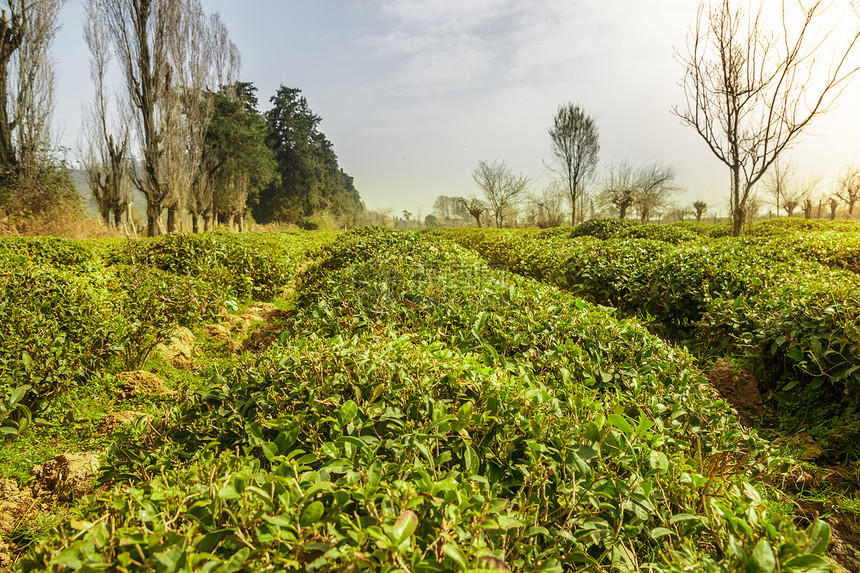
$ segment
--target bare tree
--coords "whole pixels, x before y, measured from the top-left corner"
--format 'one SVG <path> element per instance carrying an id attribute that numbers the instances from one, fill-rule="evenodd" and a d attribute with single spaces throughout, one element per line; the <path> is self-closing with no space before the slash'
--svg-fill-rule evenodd
<path id="1" fill-rule="evenodd" d="M 802 206 L 802 210 L 805 218 L 810 219 L 812 214 L 813 208 L 813 199 L 807 196 L 803 199 Z"/>
<path id="2" fill-rule="evenodd" d="M 534 216 L 534 223 L 540 228 L 544 228 L 557 227 L 562 225 L 564 218 L 564 212 L 563 205 L 565 198 L 565 192 L 559 181 L 555 180 L 550 182 L 539 194 L 530 194 L 529 200 Z"/>
<path id="3" fill-rule="evenodd" d="M 703 215 L 707 210 L 707 203 L 701 200 L 698 200 L 693 203 L 693 207 L 695 211 L 696 221 L 700 222 Z"/>
<path id="4" fill-rule="evenodd" d="M 0 172 L 7 174 L 16 169 L 20 175 L 35 175 L 36 170 L 49 162 L 51 147 L 51 119 L 54 109 L 54 88 L 55 82 L 54 63 L 50 57 L 49 50 L 59 28 L 58 15 L 65 0 L 5 0 L 0 21 L 0 117 Z"/>
<path id="5" fill-rule="evenodd" d="M 104 223 L 109 226 L 111 213 L 114 218 L 114 224 L 118 226 L 130 200 L 128 185 L 128 129 L 111 126 L 105 80 L 111 55 L 103 35 L 104 24 L 100 19 L 104 15 L 97 10 L 96 0 L 87 0 L 85 5 L 87 16 L 84 38 L 91 53 L 90 72 L 95 88 L 95 97 L 91 106 L 84 118 L 82 133 L 84 139 L 80 144 L 81 160 L 88 179 L 88 183 Z"/>
<path id="6" fill-rule="evenodd" d="M 834 194 L 847 205 L 849 218 L 853 216 L 854 207 L 860 196 L 860 169 L 855 165 L 849 165 L 844 170 L 837 182 L 837 188 Z"/>
<path id="7" fill-rule="evenodd" d="M 828 200 L 828 204 L 830 211 L 830 219 L 835 221 L 837 209 L 839 204 L 839 199 L 836 197 L 829 197 Z"/>
<path id="8" fill-rule="evenodd" d="M 638 168 L 631 162 L 626 160 L 612 165 L 608 168 L 598 198 L 603 205 L 611 206 L 618 210 L 620 219 L 626 219 L 628 210 L 634 205 L 638 182 Z"/>
<path id="9" fill-rule="evenodd" d="M 671 196 L 680 190 L 674 181 L 678 171 L 673 167 L 655 162 L 642 167 L 639 171 L 637 191 L 635 197 L 634 206 L 638 211 L 640 220 L 643 224 L 647 222 L 655 211 L 666 205 Z"/>
<path id="10" fill-rule="evenodd" d="M 688 39 L 688 55 L 677 55 L 685 70 L 682 86 L 686 97 L 685 107 L 672 110 L 684 123 L 695 128 L 717 158 L 729 168 L 731 181 L 729 201 L 734 235 L 741 235 L 747 212 L 746 205 L 754 186 L 783 152 L 795 143 L 812 121 L 830 109 L 843 90 L 847 80 L 858 68 L 847 63 L 860 36 L 856 31 L 834 56 L 829 66 L 819 61 L 815 56 L 830 39 L 832 31 L 816 38 L 811 28 L 829 5 L 823 0 L 813 0 L 806 6 L 798 3 L 799 14 L 790 13 L 784 0 L 779 1 L 781 20 L 778 34 L 767 32 L 762 2 L 747 15 L 742 3 L 736 6 L 732 0 L 719 0 L 716 7 L 701 2 L 695 27 Z"/>
<path id="11" fill-rule="evenodd" d="M 620 218 L 626 218 L 628 209 L 635 207 L 642 223 L 647 222 L 657 209 L 665 205 L 669 199 L 678 189 L 674 181 L 677 173 L 676 168 L 655 162 L 643 165 L 637 165 L 629 161 L 625 161 L 610 167 L 599 198 L 604 202 L 618 209 Z"/>
<path id="12" fill-rule="evenodd" d="M 598 162 L 599 150 L 599 135 L 594 119 L 586 114 L 581 107 L 572 103 L 566 103 L 558 108 L 553 124 L 549 131 L 552 147 L 553 164 L 550 168 L 559 176 L 565 186 L 571 209 L 571 224 L 575 225 L 577 221 L 577 208 L 585 194 L 585 186 L 593 176 Z"/>
<path id="13" fill-rule="evenodd" d="M 471 217 L 474 218 L 478 227 L 482 227 L 482 217 L 488 210 L 484 202 L 475 196 L 471 196 L 467 198 L 460 197 L 458 200 Z"/>
<path id="14" fill-rule="evenodd" d="M 178 30 L 179 7 L 177 2 L 166 0 L 97 0 L 98 9 L 104 15 L 105 33 L 112 43 L 126 84 L 130 116 L 143 157 L 140 165 L 130 170 L 132 180 L 146 200 L 147 234 L 152 237 L 161 233 L 160 219 L 171 190 L 164 176 L 166 157 L 164 125 L 172 113 L 167 102 L 172 86 L 172 67 L 169 61 L 169 35 Z"/>
<path id="15" fill-rule="evenodd" d="M 792 217 L 796 208 L 801 205 L 820 183 L 821 178 L 813 174 L 802 177 L 798 175 L 797 170 L 793 163 L 777 160 L 765 176 L 763 181 L 765 189 L 774 199 L 776 207 L 776 213 L 779 217 L 780 201 L 788 216 Z"/>
<path id="16" fill-rule="evenodd" d="M 508 216 L 518 200 L 526 190 L 530 179 L 523 174 L 514 174 L 510 169 L 505 161 L 495 161 L 491 164 L 481 160 L 473 173 L 473 180 L 483 193 L 487 201 L 489 210 L 494 217 L 497 227 L 502 228 L 506 216 Z"/>

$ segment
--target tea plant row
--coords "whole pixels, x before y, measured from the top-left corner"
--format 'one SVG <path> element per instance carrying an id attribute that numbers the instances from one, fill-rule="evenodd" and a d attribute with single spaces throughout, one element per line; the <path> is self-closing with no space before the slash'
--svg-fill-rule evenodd
<path id="1" fill-rule="evenodd" d="M 166 340 L 176 325 L 189 326 L 216 315 L 221 304 L 270 298 L 292 280 L 306 250 L 318 239 L 308 239 L 308 235 L 272 235 L 251 233 L 238 236 L 224 234 L 170 235 L 153 240 L 103 242 L 88 244 L 61 239 L 24 237 L 0 239 L 0 435 L 14 435 L 25 430 L 51 397 L 58 395 L 72 384 L 83 384 L 95 373 L 138 369 L 156 345 Z M 317 235 L 323 241 L 333 236 Z"/>
<path id="2" fill-rule="evenodd" d="M 710 239 L 694 236 L 680 242 L 677 228 L 653 226 L 652 239 L 625 238 L 627 226 L 611 222 L 593 222 L 590 232 L 575 232 L 571 239 L 557 233 L 489 232 L 464 231 L 448 233 L 452 239 L 494 261 L 499 261 L 512 271 L 552 284 L 599 304 L 615 307 L 626 313 L 645 317 L 658 332 L 716 352 L 726 352 L 747 358 L 770 388 L 789 391 L 796 386 L 827 386 L 848 397 L 857 396 L 860 388 L 860 280 L 857 263 L 860 256 L 860 234 L 834 231 L 782 234 L 773 232 L 746 239 Z"/>
<path id="3" fill-rule="evenodd" d="M 214 373 L 208 385 L 169 408 L 161 419 L 138 423 L 119 436 L 104 465 L 104 491 L 86 501 L 72 521 L 22 563 L 23 570 L 404 571 L 825 571 L 829 527 L 822 521 L 798 532 L 766 485 L 784 477 L 785 460 L 771 456 L 768 444 L 739 425 L 726 403 L 713 397 L 690 356 L 667 345 L 635 322 L 614 318 L 611 311 L 539 282 L 494 271 L 475 255 L 439 237 L 370 229 L 343 234 L 303 276 L 292 313 L 282 321 L 280 339 L 262 354 L 249 354 Z"/>

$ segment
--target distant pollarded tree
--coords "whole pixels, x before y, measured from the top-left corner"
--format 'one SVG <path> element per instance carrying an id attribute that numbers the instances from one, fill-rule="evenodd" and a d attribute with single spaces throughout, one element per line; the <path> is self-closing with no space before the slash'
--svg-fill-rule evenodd
<path id="1" fill-rule="evenodd" d="M 518 200 L 524 195 L 529 183 L 529 178 L 522 173 L 518 174 L 513 173 L 505 161 L 495 161 L 491 163 L 481 160 L 473 173 L 473 180 L 485 197 L 488 209 L 493 216 L 497 227 L 502 228 L 506 216 L 511 214 Z"/>
<path id="2" fill-rule="evenodd" d="M 831 3 L 820 0 L 796 5 L 795 11 L 783 0 L 773 12 L 769 1 L 767 13 L 782 15 L 778 35 L 768 30 L 763 1 L 751 4 L 729 0 L 718 0 L 715 5 L 700 3 L 696 24 L 688 36 L 687 54 L 677 56 L 684 68 L 683 88 L 685 95 L 685 104 L 672 110 L 682 121 L 696 130 L 716 157 L 728 167 L 731 177 L 729 201 L 733 235 L 741 235 L 749 210 L 747 205 L 755 186 L 780 156 L 797 141 L 813 120 L 831 108 L 851 76 L 858 68 L 847 61 L 860 39 L 860 32 L 854 31 L 848 36 L 846 44 L 835 52 L 829 66 L 816 57 L 824 45 L 833 45 L 832 30 L 823 38 L 812 33 L 812 29 Z"/>
<path id="3" fill-rule="evenodd" d="M 478 227 L 482 227 L 482 218 L 488 209 L 485 203 L 480 199 L 472 195 L 467 198 L 461 197 L 457 199 L 472 218 L 474 218 Z"/>
<path id="4" fill-rule="evenodd" d="M 795 165 L 788 161 L 777 160 L 765 177 L 763 183 L 766 192 L 774 198 L 777 216 L 779 216 L 780 204 L 789 217 L 793 216 L 795 210 L 803 203 L 805 198 L 811 195 L 820 182 L 820 178 L 811 174 L 804 177 L 799 176 Z"/>
<path id="5" fill-rule="evenodd" d="M 828 198 L 828 204 L 830 211 L 830 219 L 835 221 L 837 211 L 839 204 L 839 199 L 832 196 Z"/>
<path id="6" fill-rule="evenodd" d="M 811 197 L 807 196 L 803 200 L 801 207 L 804 215 L 804 218 L 809 219 L 811 218 L 814 205 L 813 201 Z"/>
<path id="7" fill-rule="evenodd" d="M 849 217 L 853 216 L 853 212 L 855 205 L 860 197 L 860 168 L 853 164 L 848 166 L 844 169 L 837 182 L 837 187 L 835 193 L 836 197 L 842 201 L 847 205 Z"/>
<path id="8" fill-rule="evenodd" d="M 550 167 L 557 175 L 564 185 L 571 209 L 571 225 L 577 224 L 577 208 L 581 204 L 586 192 L 586 186 L 594 176 L 599 157 L 599 135 L 595 120 L 578 105 L 568 102 L 558 108 L 549 132 L 551 140 L 551 151 L 553 159 Z"/>
<path id="9" fill-rule="evenodd" d="M 693 203 L 693 208 L 695 212 L 696 221 L 701 223 L 702 216 L 707 210 L 707 203 L 701 200 L 698 200 Z"/>
<path id="10" fill-rule="evenodd" d="M 642 223 L 647 222 L 656 211 L 667 204 L 672 195 L 679 190 L 674 181 L 677 173 L 675 168 L 655 161 L 647 164 L 638 165 L 628 160 L 611 166 L 605 179 L 599 197 L 604 204 L 618 208 L 620 218 L 626 218 L 629 209 L 635 209 Z"/>
<path id="11" fill-rule="evenodd" d="M 603 205 L 617 209 L 619 219 L 626 219 L 629 210 L 634 203 L 637 190 L 638 169 L 630 160 L 614 164 L 609 167 L 602 183 L 598 198 Z"/>

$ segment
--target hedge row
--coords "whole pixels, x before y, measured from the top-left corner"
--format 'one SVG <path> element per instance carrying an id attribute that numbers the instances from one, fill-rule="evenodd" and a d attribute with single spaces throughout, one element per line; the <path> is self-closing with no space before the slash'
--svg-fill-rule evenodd
<path id="1" fill-rule="evenodd" d="M 151 240 L 87 244 L 63 239 L 30 237 L 0 239 L 0 435 L 20 434 L 51 397 L 99 372 L 113 372 L 139 368 L 154 347 L 168 338 L 175 325 L 192 326 L 204 319 L 214 317 L 225 298 L 244 300 L 272 297 L 292 279 L 308 248 L 332 239 L 330 235 L 308 240 L 307 235 L 210 234 L 193 236 L 170 235 Z"/>
<path id="2" fill-rule="evenodd" d="M 793 253 L 800 251 L 820 253 L 822 259 L 846 261 L 856 257 L 854 236 L 845 237 L 843 255 L 825 254 L 823 237 L 812 233 L 789 248 L 773 242 L 722 239 L 703 243 L 674 244 L 638 239 L 543 239 L 513 232 L 484 234 L 467 232 L 450 234 L 453 239 L 490 259 L 505 262 L 511 271 L 551 283 L 601 304 L 613 306 L 627 312 L 651 317 L 662 332 L 736 352 L 752 358 L 764 380 L 774 384 L 781 379 L 801 380 L 816 386 L 826 383 L 852 397 L 860 386 L 860 276 L 801 258 Z"/>
<path id="3" fill-rule="evenodd" d="M 161 420 L 131 428 L 112 450 L 103 481 L 114 486 L 90 500 L 78 519 L 32 553 L 23 570 L 106 569 L 184 571 L 198 570 L 399 571 L 704 571 L 763 570 L 775 563 L 786 572 L 826 566 L 827 524 L 819 523 L 802 533 L 768 507 L 751 483 L 781 471 L 783 461 L 769 457 L 765 443 L 740 428 L 725 403 L 703 392 L 703 380 L 688 356 L 671 348 L 638 325 L 548 286 L 496 272 L 466 251 L 437 237 L 364 229 L 343 235 L 305 275 L 294 314 L 287 322 L 279 344 L 214 376 L 209 387 L 183 400 Z"/>

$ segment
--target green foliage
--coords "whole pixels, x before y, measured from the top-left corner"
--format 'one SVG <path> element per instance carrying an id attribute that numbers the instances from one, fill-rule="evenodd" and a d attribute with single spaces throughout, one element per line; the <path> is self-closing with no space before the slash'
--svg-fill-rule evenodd
<path id="1" fill-rule="evenodd" d="M 748 570 L 775 565 L 783 571 L 801 571 L 821 558 L 830 531 L 822 524 L 797 532 L 787 520 L 769 515 L 752 482 L 782 470 L 783 461 L 769 456 L 765 442 L 741 430 L 726 404 L 700 391 L 703 380 L 690 357 L 663 343 L 635 323 L 613 319 L 610 312 L 528 279 L 513 280 L 438 236 L 361 229 L 338 240 L 307 273 L 279 344 L 215 374 L 206 387 L 149 424 L 136 424 L 119 437 L 105 464 L 104 489 L 81 506 L 80 513 L 22 563 L 22 571 L 78 569 L 174 570 L 439 571 L 505 570 L 680 571 L 679 564 L 715 571 Z"/>
<path id="2" fill-rule="evenodd" d="M 339 167 L 332 143 L 318 129 L 321 118 L 313 112 L 299 89 L 281 86 L 276 95 L 271 98 L 272 109 L 264 114 L 269 130 L 267 144 L 274 153 L 280 181 L 269 186 L 261 192 L 259 202 L 253 208 L 254 219 L 259 222 L 297 223 L 303 217 L 309 217 L 322 212 L 328 212 L 344 224 L 353 225 L 364 208 L 352 178 Z"/>
<path id="3" fill-rule="evenodd" d="M 214 103 L 213 114 L 207 130 L 203 154 L 203 164 L 215 187 L 213 200 L 216 210 L 221 211 L 231 206 L 237 199 L 232 195 L 240 188 L 248 192 L 249 200 L 254 201 L 259 190 L 277 179 L 275 155 L 265 143 L 268 128 L 265 121 L 255 108 L 256 98 L 254 94 L 256 88 L 250 84 L 239 84 L 235 87 L 238 92 L 236 97 L 223 91 L 213 94 Z"/>
<path id="4" fill-rule="evenodd" d="M 731 236 L 731 226 L 728 224 L 714 224 L 691 221 L 685 221 L 673 224 L 674 225 L 689 230 L 701 236 L 712 238 L 719 238 Z"/>
<path id="5" fill-rule="evenodd" d="M 618 235 L 623 238 L 633 238 L 655 240 L 676 244 L 698 240 L 699 236 L 693 231 L 681 226 L 675 225 L 661 225 L 647 224 L 629 227 Z"/>
<path id="6" fill-rule="evenodd" d="M 141 368 L 154 348 L 169 339 L 176 325 L 189 327 L 216 316 L 223 300 L 211 283 L 207 283 L 192 276 L 177 275 L 147 267 L 116 267 L 109 288 L 115 295 L 110 302 L 114 319 L 115 351 L 120 354 L 122 367 L 126 370 L 136 370 Z"/>
<path id="7" fill-rule="evenodd" d="M 781 217 L 761 221 L 753 224 L 747 234 L 753 236 L 795 235 L 802 233 L 813 231 L 850 232 L 860 231 L 860 221 L 840 220 L 809 219 L 790 217 Z"/>
<path id="8" fill-rule="evenodd" d="M 269 300 L 279 292 L 292 277 L 291 271 L 295 264 L 297 253 L 280 242 L 269 241 L 263 234 L 255 233 L 238 234 L 214 232 L 203 234 L 170 234 L 151 239 L 139 240 L 118 246 L 108 257 L 109 262 L 116 264 L 144 265 L 177 275 L 185 275 L 206 283 L 226 297 L 232 296 L 242 300 Z"/>
<path id="9" fill-rule="evenodd" d="M 573 228 L 569 236 L 573 238 L 586 236 L 595 237 L 601 239 L 606 239 L 620 236 L 625 231 L 634 226 L 635 222 L 625 219 L 590 219 Z"/>
<path id="10" fill-rule="evenodd" d="M 0 265 L 49 265 L 56 267 L 85 270 L 96 264 L 96 259 L 90 249 L 72 240 L 53 237 L 2 237 L 0 241 Z"/>
<path id="11" fill-rule="evenodd" d="M 461 243 L 477 250 L 484 258 L 504 262 L 509 270 L 545 281 L 599 303 L 612 305 L 627 313 L 647 315 L 653 327 L 667 335 L 746 358 L 756 366 L 757 373 L 774 389 L 782 378 L 801 380 L 804 385 L 826 384 L 832 389 L 855 396 L 860 378 L 860 332 L 856 325 L 860 310 L 860 281 L 855 274 L 827 268 L 811 260 L 829 261 L 833 266 L 851 268 L 857 255 L 854 234 L 843 234 L 844 239 L 831 241 L 836 234 L 810 233 L 788 241 L 769 238 L 720 239 L 708 242 L 689 242 L 676 246 L 665 242 L 610 239 L 603 242 L 549 239 L 511 232 L 484 236 L 473 232 L 448 234 Z"/>
<path id="12" fill-rule="evenodd" d="M 26 169 L 15 169 L 0 176 L 0 212 L 13 220 L 34 217 L 39 218 L 65 208 L 78 209 L 80 205 L 80 199 L 71 177 L 71 169 L 64 161 L 50 160 L 42 165 L 31 165 Z"/>
<path id="13" fill-rule="evenodd" d="M 27 416 L 22 406 L 34 411 L 42 409 L 45 400 L 62 392 L 69 386 L 108 364 L 113 353 L 115 340 L 107 301 L 100 284 L 94 279 L 76 276 L 68 271 L 47 267 L 0 268 L 0 396 L 5 396 L 6 412 L 17 412 L 16 416 Z"/>

